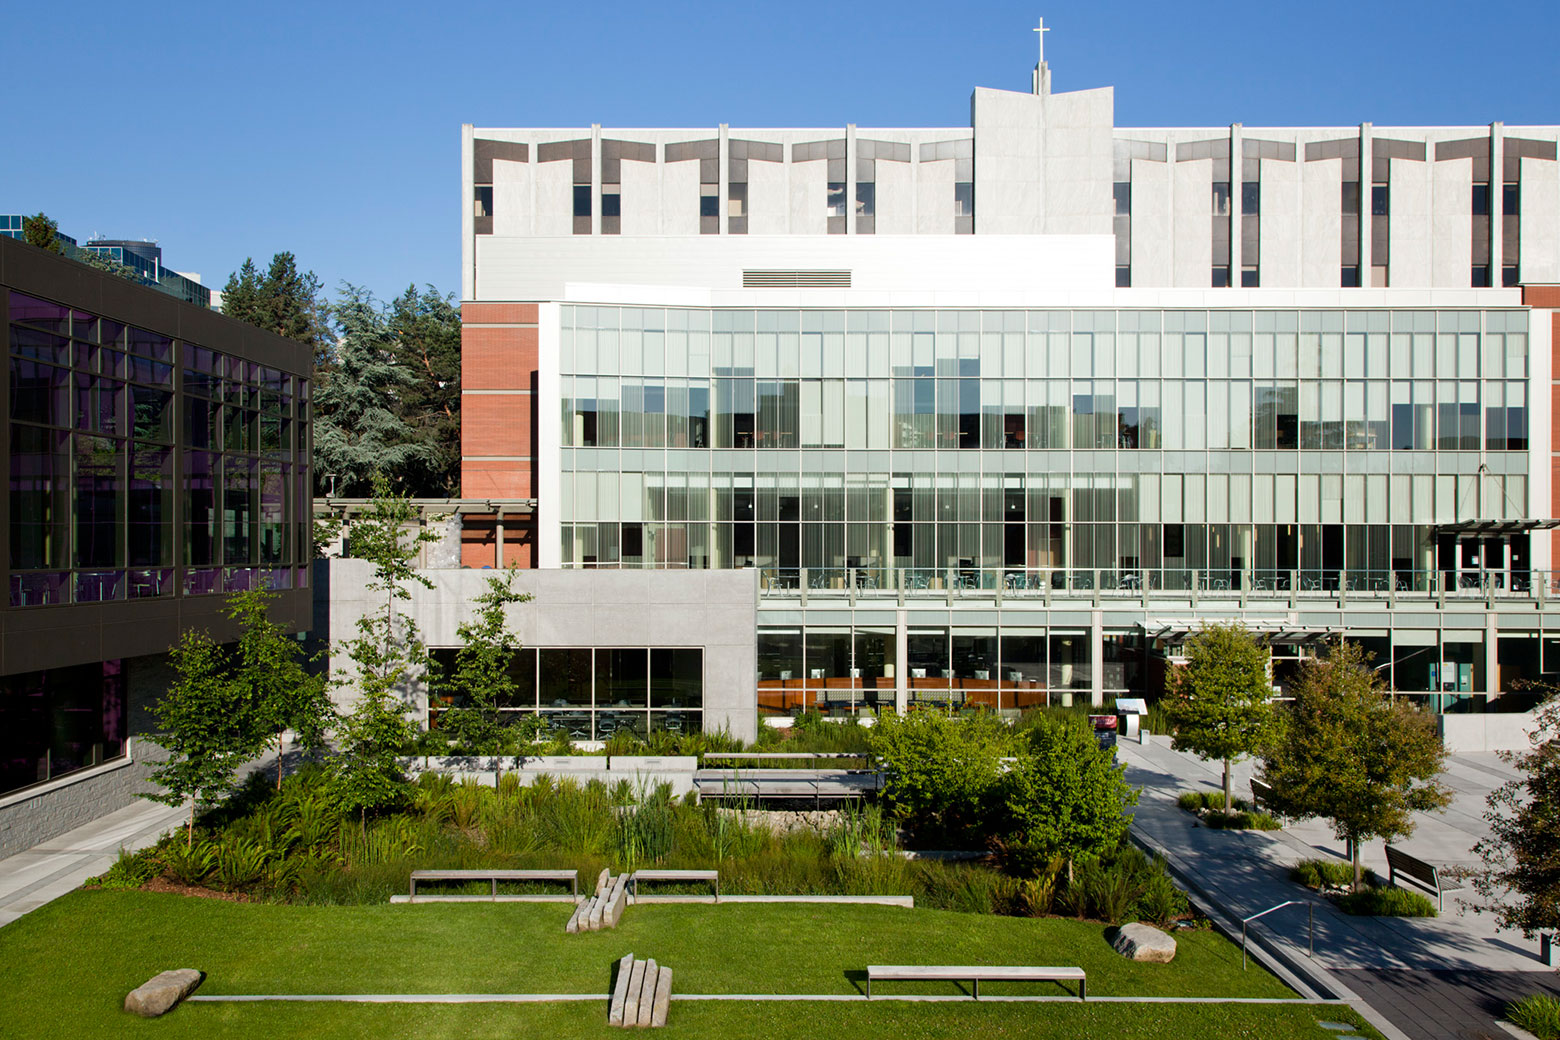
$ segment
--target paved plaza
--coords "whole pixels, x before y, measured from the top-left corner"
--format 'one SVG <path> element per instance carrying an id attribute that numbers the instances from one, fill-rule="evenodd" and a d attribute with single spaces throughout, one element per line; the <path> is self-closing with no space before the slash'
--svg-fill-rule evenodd
<path id="1" fill-rule="evenodd" d="M 1545 989 L 1560 994 L 1560 974 L 1541 965 L 1536 945 L 1516 934 L 1499 931 L 1490 915 L 1473 912 L 1479 898 L 1471 891 L 1447 894 L 1444 915 L 1433 919 L 1370 918 L 1347 916 L 1287 878 L 1288 869 L 1300 859 L 1343 855 L 1343 846 L 1324 823 L 1310 820 L 1275 832 L 1231 832 L 1202 827 L 1174 801 L 1181 791 L 1218 789 L 1222 783 L 1219 763 L 1172 751 L 1165 736 L 1146 743 L 1122 742 L 1118 748 L 1130 782 L 1144 788 L 1134 821 L 1134 832 L 1165 855 L 1235 921 L 1293 898 L 1315 903 L 1314 957 L 1308 952 L 1307 907 L 1284 908 L 1251 926 L 1251 935 L 1274 947 L 1291 962 L 1313 965 L 1313 974 L 1335 988 L 1363 998 L 1411 1040 L 1467 1040 L 1510 1036 L 1493 1021 L 1509 998 Z M 1489 832 L 1483 816 L 1487 794 L 1517 774 L 1493 753 L 1451 756 L 1445 780 L 1454 793 L 1454 803 L 1443 813 L 1421 815 L 1414 835 L 1400 843 L 1405 850 L 1440 867 L 1476 866 L 1473 844 Z M 1377 840 L 1364 848 L 1363 863 L 1386 877 L 1384 845 Z M 1244 762 L 1234 770 L 1236 797 L 1249 797 L 1253 762 Z"/>
<path id="2" fill-rule="evenodd" d="M 0 860 L 0 927 L 78 887 L 85 879 L 102 873 L 114 863 L 121 848 L 133 851 L 153 845 L 161 834 L 184 824 L 188 811 L 138 799 L 132 804 L 21 853 Z"/>

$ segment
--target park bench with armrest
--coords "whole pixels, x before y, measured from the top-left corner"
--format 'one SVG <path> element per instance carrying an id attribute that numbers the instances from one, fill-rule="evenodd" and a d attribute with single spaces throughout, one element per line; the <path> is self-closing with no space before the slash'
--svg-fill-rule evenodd
<path id="1" fill-rule="evenodd" d="M 1086 1000 L 1086 977 L 1083 968 L 1068 966 L 957 965 L 868 965 L 867 970 L 867 998 L 871 999 L 873 981 L 960 981 L 969 980 L 972 984 L 972 999 L 979 999 L 979 984 L 981 980 L 1009 982 L 1077 981 L 1079 1000 Z"/>
<path id="2" fill-rule="evenodd" d="M 1389 881 L 1396 886 L 1399 873 L 1403 874 L 1418 886 L 1437 896 L 1438 910 L 1444 910 L 1444 893 L 1463 890 L 1463 886 L 1450 886 L 1443 883 L 1436 867 L 1389 844 L 1385 846 L 1389 869 Z"/>

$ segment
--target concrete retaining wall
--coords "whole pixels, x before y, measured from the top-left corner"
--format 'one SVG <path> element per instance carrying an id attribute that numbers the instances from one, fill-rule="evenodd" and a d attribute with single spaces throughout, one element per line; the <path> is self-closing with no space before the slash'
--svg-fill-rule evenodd
<path id="1" fill-rule="evenodd" d="M 432 772 L 451 776 L 458 783 L 469 777 L 486 786 L 496 786 L 500 774 L 517 774 L 522 785 L 529 786 L 541 775 L 554 779 L 569 778 L 582 785 L 593 779 L 600 780 L 610 788 L 625 780 L 635 788 L 652 788 L 664 782 L 671 784 L 674 796 L 681 797 L 693 791 L 698 759 L 693 756 L 668 757 L 591 755 L 587 756 L 488 757 L 424 756 L 401 759 L 401 766 L 414 778 L 424 772 Z"/>
<path id="2" fill-rule="evenodd" d="M 1531 736 L 1538 724 L 1536 711 L 1521 713 L 1497 713 L 1445 714 L 1438 716 L 1442 740 L 1450 753 L 1469 753 L 1499 751 L 1521 751 L 1531 748 Z"/>

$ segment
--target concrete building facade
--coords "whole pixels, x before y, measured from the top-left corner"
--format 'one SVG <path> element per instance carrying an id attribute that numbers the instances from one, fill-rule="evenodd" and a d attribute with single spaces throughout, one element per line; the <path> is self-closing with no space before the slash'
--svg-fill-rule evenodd
<path id="1" fill-rule="evenodd" d="M 976 89 L 968 128 L 463 129 L 464 469 L 467 494 L 534 499 L 534 516 L 511 518 L 503 551 L 473 535 L 466 560 L 558 569 L 756 570 L 760 586 L 752 705 L 761 714 L 876 711 L 929 703 L 999 707 L 1150 692 L 1188 634 L 1203 622 L 1236 619 L 1270 634 L 1282 662 L 1343 631 L 1367 644 L 1397 689 L 1464 709 L 1560 666 L 1552 609 L 1555 530 L 1553 355 L 1560 301 L 1560 127 L 1116 128 L 1111 89 L 1053 93 L 1043 67 L 1034 94 Z"/>

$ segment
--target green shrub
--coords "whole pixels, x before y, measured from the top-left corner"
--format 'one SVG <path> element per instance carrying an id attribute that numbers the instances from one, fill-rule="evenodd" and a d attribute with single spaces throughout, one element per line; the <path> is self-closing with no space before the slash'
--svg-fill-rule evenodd
<path id="1" fill-rule="evenodd" d="M 1178 806 L 1183 810 L 1195 813 L 1199 810 L 1207 807 L 1208 794 L 1204 792 L 1194 792 L 1183 792 L 1177 799 Z"/>
<path id="2" fill-rule="evenodd" d="M 86 879 L 85 885 L 96 885 L 105 889 L 116 890 L 137 889 L 156 877 L 161 870 L 158 863 L 151 851 L 129 852 L 121 848 L 117 859 L 103 875 Z"/>
<path id="3" fill-rule="evenodd" d="M 884 794 L 895 816 L 931 847 L 966 847 L 983 844 L 990 802 L 1002 771 L 1000 760 L 1014 749 L 1015 738 L 998 718 L 987 713 L 953 719 L 936 711 L 917 711 L 904 716 L 887 716 L 871 729 L 872 751 L 882 760 L 887 774 Z"/>
<path id="4" fill-rule="evenodd" d="M 158 858 L 165 873 L 175 880 L 185 885 L 194 886 L 202 884 L 216 866 L 218 848 L 208 839 L 200 839 L 189 846 L 174 837 L 158 849 Z"/>
<path id="5" fill-rule="evenodd" d="M 1339 907 L 1347 913 L 1360 916 L 1437 917 L 1436 905 L 1419 893 L 1404 889 L 1390 886 L 1381 888 L 1365 887 L 1358 892 L 1342 896 L 1338 900 Z"/>
<path id="6" fill-rule="evenodd" d="M 1185 894 L 1176 885 L 1170 876 L 1163 860 L 1156 858 L 1152 868 L 1144 880 L 1142 892 L 1132 912 L 1133 916 L 1157 925 L 1163 926 L 1189 912 L 1190 904 Z"/>
<path id="7" fill-rule="evenodd" d="M 265 875 L 270 858 L 268 850 L 255 841 L 237 841 L 220 846 L 217 852 L 215 873 L 217 881 L 221 888 L 228 892 L 238 891 L 253 885 Z"/>
<path id="8" fill-rule="evenodd" d="M 1130 822 L 1123 809 L 1137 802 L 1137 790 L 1129 786 L 1110 753 L 1100 749 L 1086 723 L 1072 718 L 1052 718 L 1041 714 L 1025 730 L 1015 749 L 1017 758 L 995 783 L 991 798 L 995 804 L 989 812 L 990 829 L 1007 836 L 1007 844 L 1043 856 L 1058 854 L 1077 859 L 1104 855 L 1119 846 Z"/>
<path id="9" fill-rule="evenodd" d="M 1507 1020 L 1535 1035 L 1540 1040 L 1560 1040 L 1560 1000 L 1553 996 L 1539 994 L 1530 996 L 1509 1005 L 1504 1016 Z"/>
<path id="10" fill-rule="evenodd" d="M 1290 871 L 1290 880 L 1315 890 L 1330 886 L 1347 886 L 1353 883 L 1353 865 L 1346 861 L 1322 859 L 1309 859 L 1298 862 Z M 1364 870 L 1362 876 L 1364 881 L 1373 886 L 1380 884 L 1373 870 Z"/>
<path id="11" fill-rule="evenodd" d="M 1211 812 L 1203 818 L 1203 824 L 1212 829 L 1253 830 L 1281 830 L 1282 824 L 1270 815 L 1259 810 L 1255 811 L 1238 808 L 1234 813 Z M 1237 800 L 1237 805 L 1243 804 Z"/>

